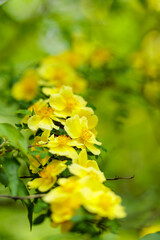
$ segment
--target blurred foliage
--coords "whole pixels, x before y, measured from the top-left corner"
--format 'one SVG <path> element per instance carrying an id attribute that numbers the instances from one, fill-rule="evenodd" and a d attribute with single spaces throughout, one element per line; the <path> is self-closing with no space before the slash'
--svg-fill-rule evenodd
<path id="1" fill-rule="evenodd" d="M 129 177 L 135 175 L 133 180 L 110 181 L 109 186 L 122 197 L 128 215 L 126 219 L 121 222 L 120 234 L 123 240 L 136 239 L 142 228 L 156 224 L 160 219 L 160 207 L 159 203 L 160 191 L 159 181 L 160 167 L 160 147 L 160 132 L 159 128 L 160 116 L 160 29 L 159 21 L 160 17 L 160 11 L 159 0 L 76 0 L 7 0 L 0 0 L 0 7 L 0 122 L 19 123 L 19 119 L 14 115 L 19 106 L 11 96 L 11 89 L 13 85 L 26 68 L 34 65 L 49 54 L 55 55 L 71 49 L 75 39 L 106 48 L 112 56 L 104 66 L 93 68 L 87 65 L 79 70 L 81 75 L 89 81 L 86 98 L 97 108 L 96 113 L 99 117 L 99 138 L 107 149 L 107 153 L 103 153 L 100 165 L 107 178 L 118 176 Z M 46 225 L 42 225 L 29 234 L 26 221 L 19 205 L 15 204 L 13 208 L 4 207 L 2 200 L 0 215 L 4 222 L 0 224 L 0 239 L 18 239 L 25 240 L 30 238 L 37 239 L 43 239 L 41 234 L 45 232 L 44 237 L 48 235 L 47 231 L 54 233 L 56 230 L 46 229 Z M 108 240 L 117 238 L 109 235 L 101 238 Z M 57 239 L 61 239 L 59 233 Z M 66 239 L 72 239 L 69 235 Z M 6 191 L 2 188 L 1 192 Z"/>

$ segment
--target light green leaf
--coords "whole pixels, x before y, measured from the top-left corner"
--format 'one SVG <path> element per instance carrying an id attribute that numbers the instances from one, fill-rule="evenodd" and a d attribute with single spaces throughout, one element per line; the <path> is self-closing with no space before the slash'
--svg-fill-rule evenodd
<path id="1" fill-rule="evenodd" d="M 4 137 L 8 140 L 11 145 L 17 149 L 19 149 L 23 154 L 27 155 L 27 150 L 28 150 L 27 146 L 27 142 L 24 137 L 20 132 L 20 131 L 10 124 L 6 123 L 1 123 L 0 126 L 0 137 Z"/>
<path id="2" fill-rule="evenodd" d="M 20 165 L 18 161 L 17 162 L 16 158 L 12 157 L 13 158 L 6 158 L 6 159 L 3 164 L 4 171 L 5 173 L 8 178 L 9 182 L 9 186 L 11 193 L 13 196 L 17 196 L 18 195 L 19 181 L 18 174 L 18 170 Z"/>

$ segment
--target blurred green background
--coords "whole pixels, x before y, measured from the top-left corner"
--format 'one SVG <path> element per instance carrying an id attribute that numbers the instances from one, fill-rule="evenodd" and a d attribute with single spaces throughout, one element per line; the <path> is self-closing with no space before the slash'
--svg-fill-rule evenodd
<path id="1" fill-rule="evenodd" d="M 80 72 L 88 81 L 88 88 L 85 94 L 85 98 L 96 107 L 96 113 L 99 117 L 98 136 L 103 145 L 107 149 L 107 153 L 102 153 L 102 158 L 99 163 L 107 178 L 113 178 L 117 176 L 128 177 L 135 175 L 134 179 L 130 180 L 108 181 L 108 185 L 118 194 L 122 197 L 127 213 L 127 217 L 121 221 L 120 230 L 123 239 L 137 239 L 140 234 L 142 228 L 160 223 L 160 206 L 159 202 L 160 194 L 159 178 L 160 174 L 160 131 L 159 127 L 160 119 L 160 14 L 160 0 L 57 0 L 0 0 L 0 122 L 16 122 L 20 121 L 14 116 L 18 105 L 11 97 L 11 89 L 13 84 L 26 68 L 38 62 L 43 56 L 58 54 L 71 48 L 74 39 L 84 39 L 88 43 L 106 48 L 112 56 L 104 66 Z M 33 227 L 33 231 L 30 234 L 25 208 L 20 204 L 9 201 L 0 200 L 0 239 L 9 240 L 22 240 L 35 239 L 44 240 L 48 236 L 57 235 L 57 230 L 52 229 L 47 222 L 37 227 Z M 114 237 L 106 237 L 105 239 L 117 239 Z M 1 186 L 0 193 L 5 191 Z"/>

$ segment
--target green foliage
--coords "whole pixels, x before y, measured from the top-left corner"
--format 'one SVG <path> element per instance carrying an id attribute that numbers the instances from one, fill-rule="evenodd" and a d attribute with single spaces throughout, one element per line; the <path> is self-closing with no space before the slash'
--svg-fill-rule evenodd
<path id="1" fill-rule="evenodd" d="M 142 238 L 139 239 L 141 240 L 159 240 L 160 238 L 160 233 L 158 232 L 156 233 L 147 235 Z"/>
<path id="2" fill-rule="evenodd" d="M 19 130 L 15 128 L 15 127 L 10 124 L 6 123 L 1 123 L 0 126 L 0 136 L 7 139 L 10 145 L 21 151 L 23 154 L 27 155 L 27 142 L 24 137 L 19 131 Z"/>

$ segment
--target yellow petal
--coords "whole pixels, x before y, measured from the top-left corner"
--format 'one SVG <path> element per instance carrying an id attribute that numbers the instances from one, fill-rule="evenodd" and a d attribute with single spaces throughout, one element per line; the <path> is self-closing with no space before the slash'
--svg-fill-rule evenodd
<path id="1" fill-rule="evenodd" d="M 49 117 L 44 117 L 44 119 L 43 117 L 39 123 L 39 128 L 41 128 L 43 130 L 50 130 L 50 132 L 53 128 L 57 129 L 58 128 Z"/>
<path id="2" fill-rule="evenodd" d="M 69 158 L 74 159 L 78 157 L 78 155 L 75 149 L 69 146 L 59 146 L 52 148 L 48 151 L 52 153 L 52 154 L 56 154 L 61 156 L 65 156 Z"/>
<path id="3" fill-rule="evenodd" d="M 93 116 L 88 117 L 88 125 L 89 129 L 91 129 L 95 128 L 98 122 L 98 117 L 95 115 L 91 115 Z"/>
<path id="4" fill-rule="evenodd" d="M 78 115 L 75 115 L 75 116 L 66 120 L 66 123 L 64 129 L 65 127 L 65 130 L 71 138 L 79 138 L 81 134 L 81 125 L 80 120 Z"/>
<path id="5" fill-rule="evenodd" d="M 90 150 L 93 154 L 98 155 L 100 154 L 100 150 L 92 144 L 87 142 L 86 141 L 85 145 L 89 150 L 89 152 Z"/>
<path id="6" fill-rule="evenodd" d="M 74 163 L 76 163 L 80 165 L 85 166 L 86 163 L 88 159 L 87 157 L 87 153 L 85 149 L 83 149 L 80 153 L 77 160 L 76 158 L 73 162 Z"/>
<path id="7" fill-rule="evenodd" d="M 28 127 L 34 132 L 38 130 L 39 126 L 39 122 L 41 121 L 41 117 L 37 115 L 32 116 L 30 119 L 29 117 L 28 123 Z"/>
<path id="8" fill-rule="evenodd" d="M 47 190 L 51 189 L 52 185 L 53 186 L 57 179 L 56 176 L 54 178 L 53 176 L 50 180 L 50 181 L 47 179 L 41 179 L 43 180 L 42 184 L 38 187 L 39 191 L 44 192 L 49 191 Z"/>
<path id="9" fill-rule="evenodd" d="M 55 94 L 53 95 L 52 95 L 49 102 L 52 108 L 58 110 L 58 111 L 62 111 L 65 107 L 65 101 L 63 97 L 59 94 Z"/>
<path id="10" fill-rule="evenodd" d="M 33 188 L 37 188 L 43 183 L 43 179 L 41 178 L 37 178 L 33 180 L 28 182 L 27 184 L 28 188 L 31 188 L 29 189 Z"/>

